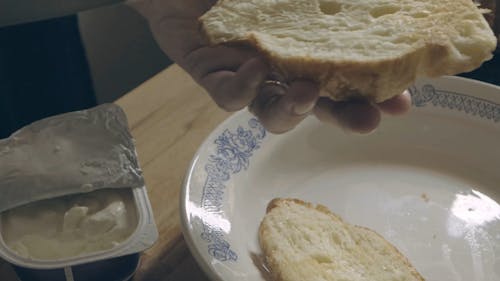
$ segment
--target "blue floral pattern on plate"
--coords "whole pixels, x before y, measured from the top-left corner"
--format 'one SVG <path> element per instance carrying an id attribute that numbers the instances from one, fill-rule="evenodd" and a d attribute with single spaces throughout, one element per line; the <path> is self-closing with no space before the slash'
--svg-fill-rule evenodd
<path id="1" fill-rule="evenodd" d="M 266 131 L 256 119 L 252 118 L 248 122 L 248 128 L 238 127 L 235 132 L 227 129 L 219 136 L 215 140 L 216 149 L 215 153 L 209 156 L 205 169 L 208 174 L 203 188 L 201 205 L 204 210 L 210 213 L 221 213 L 223 205 L 223 198 L 226 187 L 225 183 L 230 180 L 231 176 L 248 169 L 253 153 L 260 148 L 260 144 L 266 135 Z M 483 99 L 463 94 L 448 91 L 438 90 L 431 84 L 425 84 L 420 89 L 413 85 L 409 90 L 412 96 L 413 106 L 418 107 L 433 106 L 455 110 L 496 122 L 500 122 L 500 105 Z M 224 232 L 218 227 L 203 221 L 203 229 L 201 236 L 208 244 L 208 252 L 211 256 L 220 261 L 238 261 L 238 254 L 232 250 L 230 244 L 224 237 Z"/>
<path id="2" fill-rule="evenodd" d="M 470 115 L 477 116 L 481 118 L 490 120 L 494 122 L 500 122 L 500 105 L 487 100 L 459 93 L 441 90 L 436 89 L 432 84 L 425 84 L 419 90 L 416 86 L 410 87 L 410 92 L 412 95 L 413 105 L 417 107 L 423 107 L 429 105 L 460 111 Z"/>
<path id="3" fill-rule="evenodd" d="M 216 149 L 215 153 L 209 156 L 205 169 L 207 173 L 207 177 L 203 188 L 201 205 L 204 210 L 210 213 L 220 213 L 223 206 L 223 198 L 226 187 L 225 184 L 233 175 L 249 168 L 250 159 L 254 152 L 259 149 L 262 141 L 266 137 L 266 132 L 262 125 L 255 119 L 253 118 L 248 121 L 248 128 L 238 127 L 234 133 L 227 129 L 219 136 L 215 140 Z M 232 250 L 230 245 L 224 238 L 223 232 L 219 227 L 203 221 L 203 229 L 201 236 L 208 244 L 208 253 L 219 261 L 237 261 L 238 255 Z"/>

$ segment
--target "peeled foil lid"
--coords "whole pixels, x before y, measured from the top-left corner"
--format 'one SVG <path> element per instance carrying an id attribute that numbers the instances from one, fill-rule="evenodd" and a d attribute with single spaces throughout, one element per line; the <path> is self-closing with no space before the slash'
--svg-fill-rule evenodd
<path id="1" fill-rule="evenodd" d="M 6 139 L 0 140 L 0 212 L 35 201 L 73 194 L 83 193 L 105 188 L 123 188 L 140 187 L 144 185 L 144 181 L 138 161 L 133 138 L 129 131 L 125 114 L 119 106 L 112 104 L 105 104 L 86 110 L 72 112 L 51 117 L 35 122 L 19 130 Z"/>

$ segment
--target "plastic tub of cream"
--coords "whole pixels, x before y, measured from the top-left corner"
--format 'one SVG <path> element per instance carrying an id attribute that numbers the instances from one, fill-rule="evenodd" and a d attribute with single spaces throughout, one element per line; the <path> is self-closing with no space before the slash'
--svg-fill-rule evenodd
<path id="1" fill-rule="evenodd" d="M 152 246 L 157 239 L 158 234 L 145 186 L 140 188 L 125 188 L 103 189 L 82 194 L 76 194 L 33 202 L 4 212 L 0 214 L 0 257 L 13 264 L 20 280 L 75 280 L 79 281 L 88 280 L 127 280 L 132 276 L 138 266 L 140 253 Z"/>
<path id="2" fill-rule="evenodd" d="M 129 130 L 125 113 L 118 105 L 104 104 L 90 109 L 62 114 L 40 120 L 22 128 L 6 139 L 0 140 L 0 257 L 14 265 L 19 277 L 23 280 L 57 281 L 61 280 L 92 281 L 104 280 L 109 281 L 127 280 L 138 265 L 140 253 L 154 244 L 158 235 L 132 136 Z"/>

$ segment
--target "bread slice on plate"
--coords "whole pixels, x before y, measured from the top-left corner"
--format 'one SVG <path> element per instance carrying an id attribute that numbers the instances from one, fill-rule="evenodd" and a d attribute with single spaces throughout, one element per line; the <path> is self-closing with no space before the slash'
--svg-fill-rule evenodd
<path id="1" fill-rule="evenodd" d="M 211 44 L 236 43 L 248 44 L 258 49 L 287 80 L 302 78 L 311 79 L 320 83 L 323 93 L 336 100 L 359 98 L 380 102 L 401 93 L 411 85 L 417 77 L 434 77 L 472 71 L 491 58 L 496 46 L 496 39 L 481 10 L 472 0 L 271 0 L 221 0 L 200 18 L 202 29 Z"/>
<path id="2" fill-rule="evenodd" d="M 274 280 L 279 281 L 419 281 L 424 280 L 404 256 L 393 246 L 381 236 L 369 229 L 349 224 L 323 206 L 317 206 L 295 199 L 275 199 L 269 203 L 266 214 L 259 228 L 259 241 L 265 258 L 265 262 Z"/>

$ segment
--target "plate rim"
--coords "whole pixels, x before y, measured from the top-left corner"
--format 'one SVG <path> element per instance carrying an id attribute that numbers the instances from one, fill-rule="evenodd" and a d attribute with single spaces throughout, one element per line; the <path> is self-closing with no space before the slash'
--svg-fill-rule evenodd
<path id="1" fill-rule="evenodd" d="M 202 151 L 217 134 L 219 132 L 229 124 L 233 123 L 234 120 L 241 116 L 246 115 L 250 117 L 253 116 L 246 108 L 230 115 L 219 124 L 205 137 L 196 151 L 190 162 L 186 173 L 184 177 L 179 199 L 180 200 L 179 205 L 180 209 L 181 231 L 188 247 L 192 255 L 205 274 L 209 277 L 210 280 L 224 281 L 223 277 L 213 270 L 206 259 L 203 258 L 201 253 L 195 244 L 193 234 L 189 228 L 190 226 L 188 217 L 190 213 L 187 206 L 189 198 L 189 186 L 193 173 Z"/>
<path id="2" fill-rule="evenodd" d="M 232 114 L 215 127 L 202 141 L 194 154 L 189 164 L 184 177 L 179 198 L 181 228 L 183 236 L 190 251 L 197 263 L 210 280 L 231 281 L 233 280 L 228 280 L 210 265 L 208 260 L 203 257 L 203 254 L 194 241 L 194 233 L 190 230 L 189 215 L 191 214 L 188 209 L 189 192 L 191 191 L 191 180 L 200 156 L 205 149 L 213 145 L 211 141 L 217 137 L 223 129 L 228 127 L 228 124 L 238 123 L 234 120 L 248 116 L 250 120 L 253 116 L 246 108 Z M 473 99 L 478 99 L 492 104 L 499 109 L 498 113 L 500 116 L 500 85 L 496 85 L 481 81 L 458 76 L 443 76 L 436 78 L 425 78 L 419 79 L 412 86 L 419 84 L 431 83 L 442 80 L 448 80 L 449 82 L 458 81 L 461 83 L 469 83 L 474 86 L 489 88 L 493 91 L 497 91 L 499 95 L 496 101 L 477 96 L 470 95 L 463 93 L 457 93 Z M 412 101 L 412 107 L 422 108 L 428 105 L 428 103 L 419 105 Z M 453 112 L 461 111 L 459 112 L 472 118 L 475 116 L 461 110 L 454 109 Z M 500 124 L 500 120 L 488 120 L 496 124 Z M 433 107 L 444 110 L 442 107 L 435 105 Z M 483 117 L 481 119 L 490 119 Z M 212 256 L 210 259 L 214 259 Z"/>

